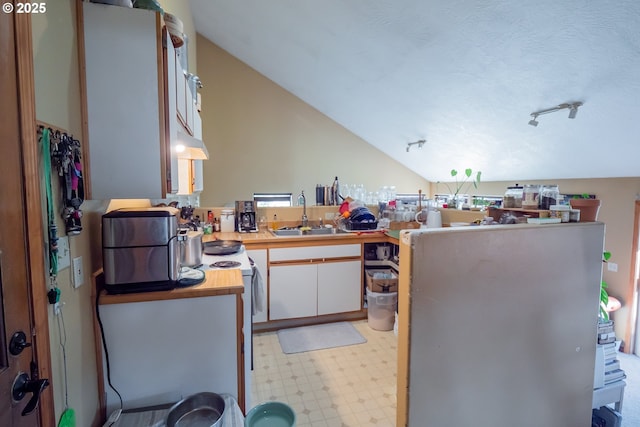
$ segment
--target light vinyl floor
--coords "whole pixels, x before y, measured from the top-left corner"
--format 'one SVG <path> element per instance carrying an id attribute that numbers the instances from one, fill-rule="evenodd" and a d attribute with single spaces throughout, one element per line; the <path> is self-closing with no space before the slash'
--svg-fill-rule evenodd
<path id="1" fill-rule="evenodd" d="M 366 320 L 352 322 L 357 330 L 367 339 L 366 343 L 355 345 L 288 355 L 282 352 L 276 332 L 254 334 L 254 369 L 252 379 L 252 406 L 265 401 L 281 401 L 291 406 L 296 413 L 298 427 L 396 427 L 397 338 L 392 331 L 387 332 L 375 331 L 369 327 Z"/>

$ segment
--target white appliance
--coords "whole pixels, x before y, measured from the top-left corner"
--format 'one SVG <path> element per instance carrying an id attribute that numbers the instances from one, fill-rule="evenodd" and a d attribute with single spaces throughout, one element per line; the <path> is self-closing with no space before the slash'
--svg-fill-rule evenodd
<path id="1" fill-rule="evenodd" d="M 478 426 L 561 427 L 590 425 L 591 418 L 597 323 L 605 224 L 596 222 L 566 224 L 473 226 L 405 231 L 400 234 L 399 331 L 398 389 L 398 425 L 423 426 L 426 420 L 433 426 Z"/>
<path id="2" fill-rule="evenodd" d="M 240 251 L 234 254 L 222 255 L 209 255 L 203 254 L 202 259 L 203 266 L 199 268 L 203 271 L 209 269 L 222 269 L 213 265 L 217 262 L 236 262 L 240 264 L 237 266 L 223 269 L 232 269 L 236 268 L 241 270 L 244 287 L 243 298 L 243 332 L 245 339 L 245 358 L 244 362 L 245 370 L 245 407 L 247 411 L 252 407 L 250 400 L 251 392 L 252 354 L 253 356 L 252 343 L 253 339 L 252 332 L 252 311 L 251 307 L 252 295 L 252 277 L 253 269 L 245 248 L 243 244 Z"/>

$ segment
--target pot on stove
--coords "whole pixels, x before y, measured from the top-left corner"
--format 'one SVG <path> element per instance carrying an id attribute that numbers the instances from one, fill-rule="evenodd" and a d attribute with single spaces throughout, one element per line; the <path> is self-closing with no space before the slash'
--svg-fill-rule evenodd
<path id="1" fill-rule="evenodd" d="M 178 235 L 178 240 L 180 243 L 180 262 L 181 266 L 191 267 L 202 264 L 202 241 L 203 231 L 184 230 L 179 230 Z"/>

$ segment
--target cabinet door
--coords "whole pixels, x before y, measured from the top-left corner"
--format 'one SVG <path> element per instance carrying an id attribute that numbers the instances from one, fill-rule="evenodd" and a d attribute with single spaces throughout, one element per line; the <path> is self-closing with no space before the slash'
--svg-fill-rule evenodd
<path id="1" fill-rule="evenodd" d="M 247 254 L 254 262 L 260 274 L 261 280 L 260 284 L 261 288 L 259 292 L 254 289 L 252 293 L 254 300 L 260 300 L 256 303 L 261 304 L 262 310 L 253 315 L 253 323 L 266 322 L 267 320 L 267 279 L 268 275 L 267 273 L 268 269 L 267 260 L 267 249 L 255 249 L 253 250 L 247 250 Z"/>
<path id="2" fill-rule="evenodd" d="M 269 319 L 272 320 L 316 316 L 317 312 L 317 267 L 314 263 L 307 265 L 297 265 L 275 266 L 270 266 L 269 287 Z"/>
<path id="3" fill-rule="evenodd" d="M 164 71 L 157 65 L 163 62 L 159 14 L 150 10 L 124 8 L 86 2 L 82 2 L 83 9 L 86 82 L 86 96 L 88 119 L 89 167 L 87 173 L 91 199 L 130 198 L 164 198 L 166 194 L 166 164 L 164 156 L 165 130 L 161 118 L 164 114 Z"/>
<path id="4" fill-rule="evenodd" d="M 176 111 L 179 122 L 186 128 L 187 118 L 187 114 L 186 110 L 187 104 L 187 96 L 186 77 L 183 70 L 181 65 L 177 57 L 175 63 L 176 87 Z"/>
<path id="5" fill-rule="evenodd" d="M 361 309 L 362 289 L 362 266 L 359 260 L 339 262 L 329 262 L 318 265 L 318 287 L 317 294 L 318 300 L 317 307 L 318 315 L 356 311 Z"/>

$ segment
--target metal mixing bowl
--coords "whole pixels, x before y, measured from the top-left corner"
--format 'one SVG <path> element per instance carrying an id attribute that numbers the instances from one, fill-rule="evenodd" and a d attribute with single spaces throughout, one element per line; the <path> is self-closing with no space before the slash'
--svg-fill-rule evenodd
<path id="1" fill-rule="evenodd" d="M 170 409 L 166 419 L 166 427 L 222 427 L 222 418 L 225 408 L 225 404 L 224 400 L 220 395 L 210 392 L 201 392 L 190 396 L 178 402 Z"/>

